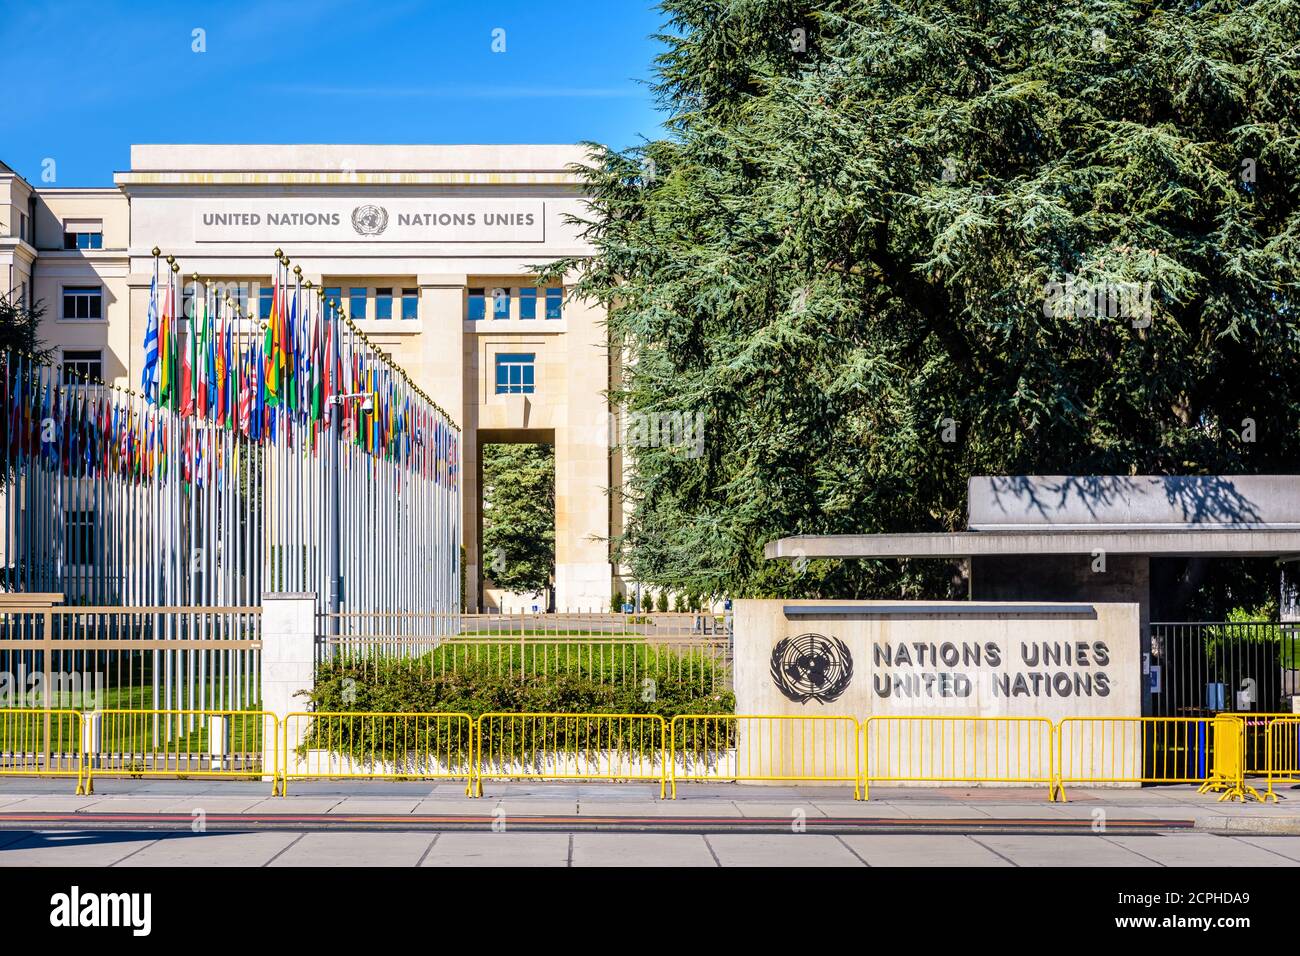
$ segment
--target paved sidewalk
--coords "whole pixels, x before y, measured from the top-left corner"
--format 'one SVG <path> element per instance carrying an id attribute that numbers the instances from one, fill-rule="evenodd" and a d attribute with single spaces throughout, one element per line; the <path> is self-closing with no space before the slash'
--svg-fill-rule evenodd
<path id="1" fill-rule="evenodd" d="M 217 865 L 282 866 L 628 865 L 639 866 L 1038 866 L 1285 866 L 1300 865 L 1300 790 L 1283 792 L 1279 804 L 1220 803 L 1190 787 L 1131 789 L 1070 789 L 1068 804 L 1050 804 L 1040 788 L 873 788 L 870 801 L 854 801 L 849 788 L 688 785 L 680 788 L 678 800 L 659 800 L 657 785 L 485 784 L 484 798 L 466 798 L 463 784 L 332 782 L 291 783 L 288 797 L 270 797 L 268 785 L 234 782 L 99 779 L 93 796 L 77 797 L 59 780 L 0 780 L 0 866 L 80 865 L 85 866 Z"/>

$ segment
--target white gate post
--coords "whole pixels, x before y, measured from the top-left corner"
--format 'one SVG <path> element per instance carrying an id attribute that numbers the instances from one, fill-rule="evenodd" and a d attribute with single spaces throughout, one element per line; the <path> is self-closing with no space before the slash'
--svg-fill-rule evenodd
<path id="1" fill-rule="evenodd" d="M 316 595 L 312 593 L 271 593 L 262 596 L 261 709 L 283 721 L 289 713 L 307 709 L 306 698 L 294 696 L 313 687 L 315 634 Z M 297 721 L 293 727 L 283 726 L 279 735 L 282 739 L 287 731 L 291 736 L 289 740 L 268 741 L 264 732 L 263 767 L 269 777 L 270 768 L 279 766 L 275 754 L 292 754 L 305 730 L 305 721 Z"/>

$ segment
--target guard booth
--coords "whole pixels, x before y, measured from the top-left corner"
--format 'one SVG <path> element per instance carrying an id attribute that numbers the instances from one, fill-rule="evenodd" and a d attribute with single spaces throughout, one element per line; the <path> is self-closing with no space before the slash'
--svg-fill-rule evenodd
<path id="1" fill-rule="evenodd" d="M 1139 608 L 1142 715 L 1192 720 L 1173 737 L 1152 733 L 1146 747 L 1148 763 L 1184 761 L 1195 767 L 1212 758 L 1211 718 L 1220 713 L 1244 714 L 1246 772 L 1260 772 L 1264 762 L 1264 733 L 1269 715 L 1291 712 L 1300 687 L 1300 476 L 981 476 L 969 481 L 966 531 L 786 537 L 767 544 L 767 559 L 934 559 L 952 562 L 965 582 L 970 601 L 1075 601 L 1135 603 Z M 1279 620 L 1231 622 L 1190 620 L 1185 608 L 1198 583 L 1233 561 L 1267 561 L 1278 570 Z"/>

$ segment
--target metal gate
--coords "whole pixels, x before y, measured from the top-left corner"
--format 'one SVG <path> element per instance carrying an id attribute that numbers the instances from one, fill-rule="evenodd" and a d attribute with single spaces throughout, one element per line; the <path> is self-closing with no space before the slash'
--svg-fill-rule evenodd
<path id="1" fill-rule="evenodd" d="M 1247 773 L 1264 772 L 1266 729 L 1270 717 L 1291 712 L 1291 697 L 1300 693 L 1300 624 L 1263 621 L 1241 622 L 1162 622 L 1150 624 L 1151 669 L 1151 716 L 1208 719 L 1219 713 L 1240 714 L 1245 720 L 1245 760 Z M 1185 741 L 1185 760 L 1198 763 L 1209 759 L 1212 735 L 1207 732 Z M 1148 759 L 1168 759 L 1161 743 L 1151 743 L 1160 753 L 1148 753 Z"/>

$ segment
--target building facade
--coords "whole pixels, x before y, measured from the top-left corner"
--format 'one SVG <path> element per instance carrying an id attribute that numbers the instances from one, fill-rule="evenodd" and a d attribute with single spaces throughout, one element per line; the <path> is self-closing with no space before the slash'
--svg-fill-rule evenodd
<path id="1" fill-rule="evenodd" d="M 570 295 L 569 279 L 540 284 L 538 268 L 560 257 L 584 255 L 590 250 L 568 217 L 586 214 L 579 180 L 568 168 L 586 157 L 578 146 L 492 146 L 165 145 L 132 147 L 130 170 L 117 173 L 111 188 L 38 188 L 0 164 L 0 280 L 9 296 L 45 305 L 41 336 L 64 365 L 119 386 L 139 389 L 155 246 L 178 260 L 185 277 L 197 274 L 259 318 L 268 314 L 273 253 L 278 249 L 341 306 L 377 347 L 389 353 L 462 429 L 466 606 L 494 606 L 502 596 L 484 587 L 481 548 L 481 447 L 496 442 L 552 442 L 556 469 L 556 608 L 593 610 L 608 607 L 615 572 L 607 543 L 620 525 L 621 508 L 608 493 L 622 477 L 611 448 L 607 389 L 616 371 L 608 351 L 601 308 Z"/>

